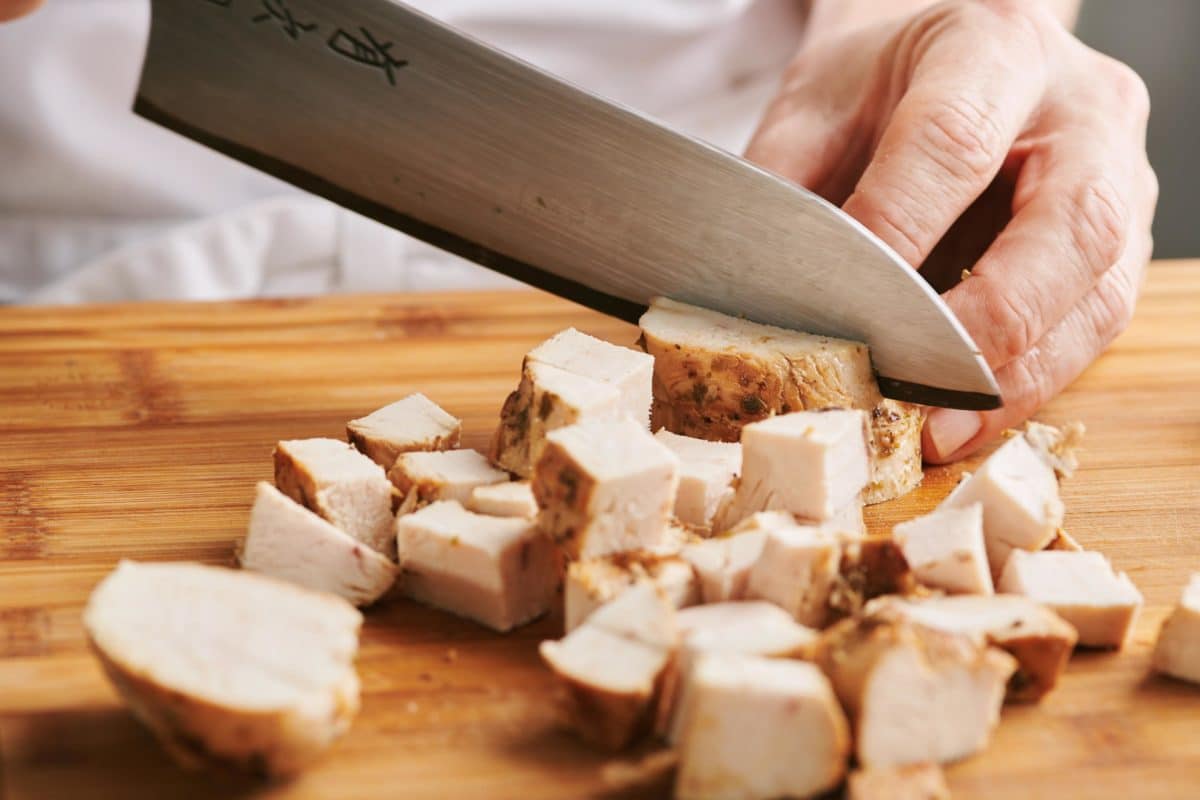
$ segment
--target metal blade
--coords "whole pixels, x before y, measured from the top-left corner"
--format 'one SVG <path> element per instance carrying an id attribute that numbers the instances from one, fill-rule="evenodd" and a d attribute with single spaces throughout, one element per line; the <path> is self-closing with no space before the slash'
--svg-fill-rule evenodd
<path id="1" fill-rule="evenodd" d="M 885 395 L 962 409 L 999 406 L 999 387 L 975 345 L 935 292 L 890 249 L 838 209 L 805 191 L 730 155 L 577 89 L 390 0 L 153 0 L 151 35 L 135 107 L 137 113 L 318 195 L 513 277 L 632 321 L 659 294 L 765 323 L 867 342 Z"/>

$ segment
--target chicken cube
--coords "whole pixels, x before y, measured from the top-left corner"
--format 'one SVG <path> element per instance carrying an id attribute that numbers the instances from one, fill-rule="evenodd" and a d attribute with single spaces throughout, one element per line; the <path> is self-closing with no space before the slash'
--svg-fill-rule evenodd
<path id="1" fill-rule="evenodd" d="M 619 750 L 650 729 L 653 723 L 658 695 L 673 659 L 679 636 L 672 604 L 653 583 L 646 582 L 635 585 L 591 615 L 587 621 L 559 641 L 542 641 L 539 652 L 558 678 L 567 724 L 583 739 L 606 749 Z"/>
<path id="2" fill-rule="evenodd" d="M 359 681 L 353 665 L 363 616 L 341 597 L 313 591 L 257 573 L 186 563 L 142 563 L 123 561 L 94 589 L 82 617 L 90 647 L 119 694 L 174 758 L 185 766 L 196 767 L 214 761 L 279 778 L 296 774 L 349 728 L 359 708 Z"/>
<path id="3" fill-rule="evenodd" d="M 492 466 L 482 454 L 469 449 L 442 451 L 414 451 L 400 454 L 387 476 L 405 500 L 404 512 L 411 511 L 439 500 L 452 500 L 464 504 L 470 501 L 472 492 L 478 487 L 509 482 L 510 478 L 507 473 Z"/>
<path id="4" fill-rule="evenodd" d="M 654 359 L 641 351 L 615 345 L 569 328 L 536 347 L 527 355 L 530 361 L 545 364 L 610 385 L 620 393 L 620 411 L 644 428 L 649 429 Z"/>
<path id="5" fill-rule="evenodd" d="M 743 463 L 735 495 L 722 515 L 719 527 L 726 528 L 753 512 L 767 510 L 784 510 L 809 520 L 824 521 L 849 504 L 858 502 L 870 475 L 866 439 L 866 416 L 862 411 L 830 410 L 821 412 L 799 412 L 782 415 L 744 426 L 742 433 Z"/>
<path id="6" fill-rule="evenodd" d="M 386 470 L 390 469 L 400 453 L 414 451 L 431 451 L 452 449 L 458 447 L 461 431 L 461 422 L 420 393 L 414 393 L 347 424 L 347 435 L 351 444 Z"/>
<path id="7" fill-rule="evenodd" d="M 538 521 L 543 530 L 561 544 L 568 557 L 575 560 L 640 549 L 654 549 L 665 541 L 679 479 L 679 459 L 638 423 L 626 417 L 610 420 L 589 420 L 548 433 L 546 446 L 533 474 L 533 490 L 540 509 Z"/>
<path id="8" fill-rule="evenodd" d="M 610 384 L 526 358 L 522 368 L 522 379 L 518 389 L 507 397 L 501 412 L 501 420 L 491 444 L 490 457 L 497 465 L 521 477 L 529 477 L 545 445 L 545 436 L 550 431 L 591 418 L 608 418 L 618 416 L 622 410 L 622 397 L 620 392 Z"/>
<path id="9" fill-rule="evenodd" d="M 870 428 L 869 447 L 871 467 L 870 479 L 863 491 L 863 503 L 876 504 L 906 495 L 920 485 L 923 478 L 921 435 L 925 414 L 920 406 L 884 397 L 869 413 Z"/>
<path id="10" fill-rule="evenodd" d="M 650 581 L 657 585 L 677 609 L 699 602 L 699 595 L 695 575 L 690 564 L 678 556 L 660 555 L 643 551 L 633 551 L 580 561 L 572 562 L 567 570 L 564 592 L 564 627 L 568 632 L 579 626 L 598 608 L 608 603 L 628 588 L 641 581 Z"/>
<path id="11" fill-rule="evenodd" d="M 916 591 L 918 586 L 899 546 L 891 536 L 865 536 L 853 537 L 839 536 L 841 555 L 836 578 L 828 599 L 829 614 L 826 621 L 830 622 L 842 617 L 858 614 L 869 600 L 880 596 L 892 594 L 907 595 Z"/>
<path id="12" fill-rule="evenodd" d="M 663 429 L 656 432 L 655 437 L 675 453 L 680 459 L 680 482 L 674 509 L 675 517 L 686 524 L 709 529 L 720 508 L 734 496 L 733 482 L 741 466 L 741 445 L 737 443 L 712 442 L 678 435 Z"/>
<path id="13" fill-rule="evenodd" d="M 854 770 L 850 773 L 847 784 L 846 800 L 952 800 L 941 767 L 935 764 L 914 764 L 909 766 Z"/>
<path id="14" fill-rule="evenodd" d="M 749 572 L 746 594 L 747 599 L 761 599 L 774 603 L 791 615 L 799 623 L 813 627 L 823 627 L 829 614 L 829 599 L 839 572 L 841 557 L 841 545 L 836 535 L 815 527 L 792 525 L 768 531 L 759 557 Z"/>
<path id="15" fill-rule="evenodd" d="M 809 797 L 834 789 L 845 775 L 850 745 L 848 724 L 826 678 L 814 665 L 799 661 L 772 659 L 728 651 L 700 653 L 692 666 L 679 699 L 677 750 L 680 757 L 674 796 L 682 800 L 766 800 L 779 797 Z"/>
<path id="16" fill-rule="evenodd" d="M 759 512 L 748 517 L 724 535 L 686 545 L 679 554 L 691 564 L 696 573 L 703 604 L 744 599 L 750 571 L 761 555 L 767 532 L 779 527 L 790 527 L 796 524 L 793 516 L 784 512 Z"/>
<path id="17" fill-rule="evenodd" d="M 1009 682 L 1006 699 L 1010 701 L 1036 701 L 1053 689 L 1066 666 L 1077 639 L 1077 633 L 1071 625 L 1049 609 L 1028 597 L 1013 594 L 938 596 L 919 598 L 882 597 L 871 602 L 865 609 L 866 616 L 883 619 L 900 619 L 930 628 L 970 636 L 1006 651 L 1017 660 L 1017 668 Z"/>
<path id="18" fill-rule="evenodd" d="M 1016 549 L 1031 551 L 1041 550 L 1053 540 L 1063 520 L 1064 508 L 1059 495 L 1058 484 L 1054 471 L 1021 434 L 1011 438 L 991 455 L 974 474 L 959 484 L 943 502 L 941 507 L 960 508 L 976 503 L 982 503 L 985 546 L 993 579 L 1000 576 L 1010 552 Z"/>
<path id="19" fill-rule="evenodd" d="M 282 493 L 318 514 L 353 537 L 387 556 L 394 555 L 394 540 L 392 536 L 394 489 L 380 466 L 345 442 L 327 438 L 279 441 L 273 454 L 275 484 Z"/>
<path id="20" fill-rule="evenodd" d="M 960 759 L 984 749 L 998 720 L 1006 685 L 1017 664 L 1008 654 L 981 644 L 970 637 L 905 623 L 866 618 L 843 620 L 826 631 L 816 647 L 815 660 L 828 676 L 852 723 L 859 764 L 868 769 L 924 763 L 944 763 Z"/>
<path id="21" fill-rule="evenodd" d="M 1193 574 L 1183 592 L 1179 603 L 1161 626 L 1153 656 L 1153 665 L 1158 672 L 1193 683 L 1200 683 L 1200 574 Z"/>
<path id="22" fill-rule="evenodd" d="M 959 508 L 944 508 L 895 526 L 893 535 L 916 579 L 924 585 L 951 593 L 993 594 L 994 590 L 985 549 L 983 531 L 983 507 L 979 502 Z"/>
<path id="23" fill-rule="evenodd" d="M 529 481 L 509 481 L 505 482 L 477 486 L 472 489 L 466 505 L 468 509 L 485 515 L 508 517 L 535 518 L 538 510 Z"/>
<path id="24" fill-rule="evenodd" d="M 491 517 L 470 512 L 455 501 L 438 501 L 414 513 L 396 519 L 397 548 L 404 574 L 402 589 L 406 597 L 475 621 L 501 633 L 539 617 L 549 609 L 560 579 L 560 562 L 553 543 L 543 536 L 530 519 Z"/>
<path id="25" fill-rule="evenodd" d="M 240 563 L 246 569 L 272 576 L 311 589 L 336 594 L 357 606 L 369 605 L 383 595 L 396 581 L 399 567 L 391 560 L 292 500 L 268 483 L 259 482 L 256 489 L 256 499 L 251 510 L 248 533 L 240 551 Z"/>
<path id="26" fill-rule="evenodd" d="M 1143 597 L 1126 574 L 1115 572 L 1110 562 L 1099 552 L 1047 551 L 1033 553 L 1014 550 L 996 587 L 1001 592 L 1025 595 L 1050 608 L 1075 628 L 1078 634 L 1078 644 L 1082 646 L 1121 648 L 1131 630 L 1143 603 Z"/>

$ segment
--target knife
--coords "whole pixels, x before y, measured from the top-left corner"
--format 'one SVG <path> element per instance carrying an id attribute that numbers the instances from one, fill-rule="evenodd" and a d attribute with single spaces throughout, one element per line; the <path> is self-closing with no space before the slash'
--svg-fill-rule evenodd
<path id="1" fill-rule="evenodd" d="M 895 253 L 855 221 L 821 198 L 723 151 L 678 133 L 628 109 L 598 98 L 391 0 L 152 0 L 150 37 L 134 107 L 138 114 L 294 185 L 509 276 L 633 322 L 655 296 L 665 296 L 755 321 L 867 342 L 885 396 L 932 405 L 980 409 L 1000 406 L 999 387 L 977 347 L 938 295 Z"/>

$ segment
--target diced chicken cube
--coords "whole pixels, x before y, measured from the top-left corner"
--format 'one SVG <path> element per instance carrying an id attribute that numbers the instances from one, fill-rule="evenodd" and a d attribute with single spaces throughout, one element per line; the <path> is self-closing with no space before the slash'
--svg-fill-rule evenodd
<path id="1" fill-rule="evenodd" d="M 674 608 L 653 583 L 645 582 L 630 588 L 613 601 L 595 612 L 584 624 L 572 631 L 563 640 L 542 642 L 539 653 L 556 675 L 563 691 L 563 703 L 568 725 L 585 740 L 610 750 L 621 749 L 650 729 L 654 720 L 657 697 L 673 659 L 678 639 Z"/>
<path id="2" fill-rule="evenodd" d="M 399 569 L 394 562 L 289 498 L 268 483 L 261 482 L 257 485 L 255 502 L 251 510 L 248 533 L 241 549 L 240 560 L 243 567 L 311 589 L 336 594 L 357 606 L 369 605 L 383 595 L 396 581 Z"/>
<path id="3" fill-rule="evenodd" d="M 742 432 L 743 462 L 735 496 L 722 515 L 719 527 L 726 528 L 753 512 L 765 510 L 784 510 L 809 520 L 824 521 L 848 505 L 859 502 L 869 475 L 866 435 L 866 416 L 862 411 L 830 410 L 821 412 L 799 412 L 782 415 L 745 426 Z"/>
<path id="4" fill-rule="evenodd" d="M 655 358 L 653 427 L 693 437 L 729 442 L 739 441 L 742 426 L 778 414 L 834 408 L 856 408 L 871 414 L 871 477 L 863 496 L 871 504 L 903 495 L 921 482 L 921 409 L 916 406 L 882 398 L 876 385 L 867 348 L 861 343 L 802 333 L 755 323 L 662 298 L 656 299 L 641 320 L 643 348 Z"/>
<path id="5" fill-rule="evenodd" d="M 1036 701 L 1053 689 L 1066 666 L 1077 639 L 1076 631 L 1071 625 L 1049 609 L 1028 597 L 1012 594 L 975 595 L 917 598 L 882 597 L 870 603 L 865 610 L 867 616 L 882 619 L 900 619 L 926 627 L 969 636 L 1005 650 L 1017 660 L 1017 668 L 1009 682 L 1006 699 L 1010 701 Z"/>
<path id="6" fill-rule="evenodd" d="M 854 727 L 858 762 L 867 769 L 925 763 L 943 763 L 963 758 L 983 749 L 997 723 L 1007 681 L 1017 665 L 1012 657 L 966 636 L 900 622 L 888 622 L 876 619 L 846 619 L 826 631 L 817 645 L 815 661 L 826 672 Z"/>
<path id="7" fill-rule="evenodd" d="M 974 474 L 959 484 L 943 502 L 941 507 L 960 508 L 976 503 L 982 503 L 985 544 L 991 572 L 994 578 L 999 576 L 1011 551 L 1015 549 L 1030 551 L 1040 550 L 1051 542 L 1062 522 L 1064 510 L 1054 472 L 1022 435 L 1011 438 L 991 455 Z"/>
<path id="8" fill-rule="evenodd" d="M 394 540 L 392 536 L 394 489 L 380 466 L 345 442 L 326 438 L 279 441 L 274 452 L 274 473 L 276 486 L 287 496 L 315 512 L 359 541 L 388 556 L 394 554 Z"/>
<path id="9" fill-rule="evenodd" d="M 1125 573 L 1116 573 L 1104 555 L 1095 552 L 1047 551 L 1032 553 L 1014 550 L 997 585 L 998 591 L 1028 596 L 1050 608 L 1075 628 L 1080 646 L 1121 648 L 1132 628 L 1143 602 L 1143 597 Z"/>
<path id="10" fill-rule="evenodd" d="M 984 544 L 983 527 L 983 510 L 980 502 L 959 508 L 944 508 L 895 526 L 893 535 L 916 579 L 924 585 L 951 593 L 992 594 L 994 590 Z"/>
<path id="11" fill-rule="evenodd" d="M 271 776 L 293 776 L 347 731 L 359 707 L 359 682 L 354 666 L 362 617 L 349 603 L 334 595 L 315 592 L 257 573 L 184 563 L 142 563 L 123 561 L 94 589 L 82 618 L 91 647 L 116 690 L 177 761 L 194 768 L 213 760 Z"/>
<path id="12" fill-rule="evenodd" d="M 564 591 L 564 626 L 568 632 L 582 624 L 596 609 L 611 601 L 628 588 L 641 581 L 654 582 L 678 609 L 699 601 L 699 593 L 694 572 L 690 564 L 678 556 L 665 556 L 642 551 L 611 554 L 600 558 L 572 562 L 568 567 Z"/>
<path id="13" fill-rule="evenodd" d="M 438 500 L 452 500 L 464 504 L 470 501 L 471 495 L 476 488 L 510 481 L 509 475 L 504 471 L 494 468 L 482 454 L 470 449 L 401 453 L 387 476 L 405 500 L 404 511 L 411 511 Z"/>
<path id="14" fill-rule="evenodd" d="M 386 470 L 390 469 L 400 453 L 414 451 L 431 451 L 452 449 L 458 447 L 461 431 L 461 422 L 420 393 L 415 393 L 346 424 L 349 442 Z"/>
<path id="15" fill-rule="evenodd" d="M 852 502 L 837 510 L 828 518 L 824 520 L 809 519 L 801 516 L 796 517 L 797 523 L 818 527 L 828 532 L 836 534 L 841 538 L 848 539 L 865 537 L 867 533 L 863 512 L 863 504 L 857 500 Z"/>
<path id="16" fill-rule="evenodd" d="M 816 643 L 817 633 L 812 629 L 795 622 L 791 615 L 772 603 L 756 601 L 705 604 L 682 609 L 677 615 L 677 623 L 682 635 L 683 649 L 690 651 L 730 651 L 767 657 L 805 657 Z"/>
<path id="17" fill-rule="evenodd" d="M 799 661 L 764 658 L 733 652 L 707 652 L 697 657 L 680 698 L 677 748 L 680 758 L 674 795 L 681 800 L 766 800 L 779 797 L 810 797 L 835 788 L 845 775 L 850 744 L 847 721 L 832 692 L 828 681 L 814 665 Z"/>
<path id="18" fill-rule="evenodd" d="M 793 516 L 784 512 L 759 512 L 748 517 L 724 535 L 686 545 L 679 554 L 691 564 L 696 573 L 703 604 L 744 599 L 750 572 L 761 555 L 767 532 L 780 527 L 790 527 L 796 524 Z"/>
<path id="19" fill-rule="evenodd" d="M 1059 479 L 1071 477 L 1078 467 L 1078 451 L 1086 430 L 1081 422 L 1071 422 L 1061 428 L 1031 421 L 1026 423 L 1023 435 L 1033 448 L 1054 471 Z"/>
<path id="20" fill-rule="evenodd" d="M 916 764 L 908 766 L 855 770 L 850 773 L 847 784 L 846 800 L 952 800 L 942 769 L 937 764 Z"/>
<path id="21" fill-rule="evenodd" d="M 702 528 L 710 528 L 719 509 L 733 497 L 733 482 L 741 466 L 741 445 L 737 443 L 712 442 L 679 435 L 663 429 L 656 432 L 655 437 L 675 453 L 680 459 L 680 482 L 674 509 L 675 516 L 684 523 Z"/>
<path id="22" fill-rule="evenodd" d="M 545 436 L 550 431 L 588 419 L 616 417 L 622 412 L 622 397 L 618 389 L 607 383 L 526 358 L 522 368 L 522 379 L 516 391 L 507 397 L 501 412 L 501 420 L 491 444 L 490 456 L 497 465 L 521 477 L 529 477 L 545 445 Z"/>
<path id="23" fill-rule="evenodd" d="M 632 550 L 653 549 L 665 541 L 679 479 L 679 459 L 638 423 L 626 417 L 610 420 L 589 420 L 548 433 L 546 446 L 533 474 L 533 490 L 540 509 L 538 520 L 542 529 L 560 543 L 570 559 L 583 559 Z"/>
<path id="24" fill-rule="evenodd" d="M 1161 673 L 1194 683 L 1200 683 L 1200 574 L 1193 574 L 1183 592 L 1179 603 L 1161 626 L 1153 657 L 1154 668 Z"/>
<path id="25" fill-rule="evenodd" d="M 647 430 L 649 425 L 654 367 L 653 358 L 640 351 L 615 345 L 570 328 L 560 332 L 528 353 L 529 361 L 550 365 L 569 372 L 611 385 L 620 393 L 620 410 Z"/>
<path id="26" fill-rule="evenodd" d="M 557 590 L 561 567 L 554 545 L 540 533 L 532 521 L 518 518 L 491 517 L 470 512 L 455 501 L 438 501 L 414 513 L 396 519 L 397 547 L 403 572 L 402 593 L 413 599 L 475 621 L 502 633 L 546 613 Z"/>
<path id="27" fill-rule="evenodd" d="M 472 489 L 466 506 L 477 513 L 494 516 L 532 518 L 536 516 L 538 509 L 533 494 L 531 484 L 527 481 L 510 481 L 477 486 Z"/>
<path id="28" fill-rule="evenodd" d="M 841 546 L 837 536 L 816 527 L 794 525 L 768 531 L 759 559 L 752 568 L 748 578 L 746 595 L 747 599 L 761 599 L 774 603 L 791 615 L 799 623 L 814 627 L 824 626 L 829 613 L 829 599 L 838 575 L 841 556 Z"/>
<path id="29" fill-rule="evenodd" d="M 919 589 L 899 546 L 891 536 L 872 536 L 850 537 L 840 536 L 841 556 L 834 585 L 828 599 L 829 613 L 828 621 L 859 613 L 867 601 L 880 596 L 892 594 L 907 595 Z"/>

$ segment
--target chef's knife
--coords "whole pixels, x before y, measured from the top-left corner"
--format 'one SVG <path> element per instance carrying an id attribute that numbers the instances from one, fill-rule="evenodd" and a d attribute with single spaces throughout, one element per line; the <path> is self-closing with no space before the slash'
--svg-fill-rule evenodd
<path id="1" fill-rule="evenodd" d="M 736 157 L 580 90 L 391 0 L 153 0 L 150 38 L 135 106 L 136 112 L 197 141 L 355 211 L 530 284 L 632 321 L 659 294 L 769 324 L 866 341 L 885 395 L 935 405 L 987 409 L 1000 405 L 998 385 L 974 343 L 934 291 L 888 247 L 833 205 Z"/>

